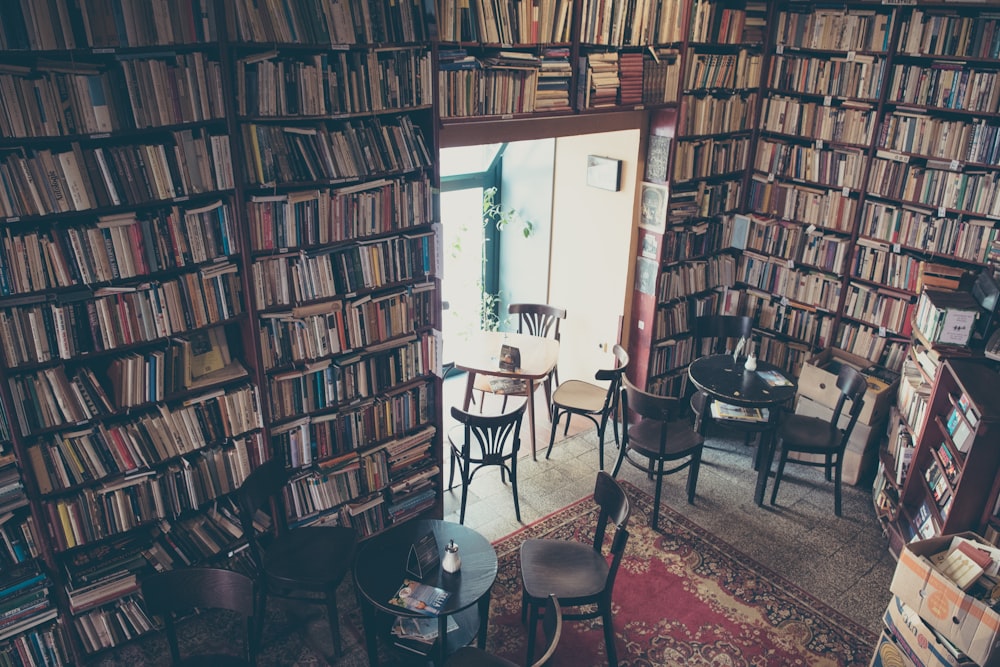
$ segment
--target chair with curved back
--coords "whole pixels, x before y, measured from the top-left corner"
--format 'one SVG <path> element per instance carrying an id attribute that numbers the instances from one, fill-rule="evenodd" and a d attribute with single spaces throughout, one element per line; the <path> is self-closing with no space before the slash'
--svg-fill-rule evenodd
<path id="1" fill-rule="evenodd" d="M 462 491 L 459 523 L 464 523 L 469 485 L 474 475 L 483 467 L 500 466 L 502 480 L 509 476 L 512 487 L 516 519 L 520 521 L 520 516 L 517 481 L 517 465 L 520 446 L 520 430 L 527 403 L 523 403 L 517 409 L 497 415 L 480 415 L 464 411 L 457 407 L 452 407 L 451 414 L 458 422 L 448 434 L 450 449 L 450 469 L 448 490 L 452 490 L 456 467 L 460 471 L 462 480 Z"/>
<path id="2" fill-rule="evenodd" d="M 629 363 L 629 355 L 621 345 L 616 344 L 613 349 L 615 364 L 613 368 L 597 370 L 595 377 L 597 381 L 609 383 L 606 388 L 584 380 L 568 380 L 557 387 L 552 396 L 550 441 L 546 454 L 546 459 L 551 455 L 559 421 L 565 414 L 564 438 L 568 433 L 570 420 L 573 415 L 583 416 L 596 424 L 599 441 L 599 469 L 604 470 L 604 443 L 606 431 L 609 421 L 612 426 L 616 446 L 620 447 L 618 415 L 621 381 Z"/>
<path id="3" fill-rule="evenodd" d="M 541 667 L 547 663 L 554 653 L 561 637 L 563 616 L 560 604 L 555 595 L 550 595 L 543 616 L 543 627 L 548 640 L 548 645 L 544 654 L 532 663 L 525 663 L 535 667 Z M 471 646 L 461 648 L 450 656 L 445 663 L 445 667 L 520 667 L 516 663 L 500 657 L 492 655 L 481 649 Z"/>
<path id="4" fill-rule="evenodd" d="M 357 533 L 353 528 L 342 526 L 308 526 L 289 529 L 285 521 L 286 515 L 282 490 L 287 481 L 289 472 L 280 460 L 272 459 L 257 467 L 245 480 L 238 491 L 241 525 L 248 543 L 251 556 L 258 573 L 259 617 L 263 620 L 268 596 L 272 596 L 305 603 L 324 604 L 327 610 L 335 655 L 340 656 L 342 652 L 336 593 L 337 587 L 351 567 L 357 542 Z M 271 513 L 272 530 L 258 534 L 253 518 L 259 509 Z"/>
<path id="5" fill-rule="evenodd" d="M 508 314 L 518 315 L 518 332 L 539 337 L 550 337 L 557 341 L 560 341 L 560 322 L 566 318 L 566 310 L 546 304 L 514 303 L 508 305 Z M 552 379 L 558 386 L 558 366 L 555 366 L 551 374 L 541 384 L 545 391 L 547 404 L 551 405 Z M 486 393 L 495 393 L 490 383 L 490 375 L 478 375 L 474 387 L 481 392 L 484 399 Z M 526 395 L 526 389 L 520 393 L 504 393 L 501 411 L 506 411 L 508 395 Z M 480 402 L 480 412 L 482 409 L 482 402 Z"/>
<path id="6" fill-rule="evenodd" d="M 836 516 L 841 516 L 842 492 L 842 468 L 844 453 L 854 428 L 864 406 L 864 398 L 867 387 L 867 380 L 861 372 L 851 366 L 843 365 L 838 375 L 837 386 L 841 391 L 830 420 L 795 414 L 785 414 L 778 426 L 776 437 L 776 447 L 780 449 L 780 456 L 770 500 L 771 504 L 775 504 L 779 486 L 787 462 L 816 467 L 824 467 L 827 481 L 834 481 L 834 504 Z M 819 456 L 822 460 L 808 459 L 788 459 L 790 452 Z M 849 420 L 844 428 L 840 427 L 843 415 Z"/>
<path id="7" fill-rule="evenodd" d="M 631 509 L 629 501 L 622 487 L 607 472 L 599 471 L 597 475 L 593 499 L 600 509 L 592 544 L 560 539 L 528 539 L 520 547 L 520 566 L 522 578 L 522 621 L 527 623 L 528 631 L 527 655 L 529 661 L 533 655 L 539 609 L 546 605 L 549 595 L 555 595 L 563 609 L 563 620 L 602 619 L 607 654 L 610 666 L 618 665 L 611 605 L 614 584 L 629 535 L 627 527 Z M 609 546 L 605 544 L 606 527 L 610 521 L 614 529 Z M 566 613 L 566 607 L 589 607 L 575 613 Z"/>
<path id="8" fill-rule="evenodd" d="M 257 637 L 254 620 L 255 598 L 254 581 L 240 572 L 218 568 L 191 567 L 151 573 L 140 580 L 141 592 L 147 612 L 163 619 L 172 665 L 191 667 L 203 666 L 242 667 L 256 665 L 256 649 Z M 196 610 L 216 609 L 229 611 L 242 618 L 245 632 L 240 638 L 229 635 L 216 642 L 229 648 L 242 646 L 242 655 L 226 654 L 190 654 L 182 659 L 177 632 L 177 619 Z"/>
<path id="9" fill-rule="evenodd" d="M 623 426 L 623 436 L 621 448 L 612 476 L 616 477 L 624 460 L 644 471 L 651 477 L 655 477 L 655 490 L 654 507 L 650 525 L 657 530 L 663 477 L 688 468 L 687 497 L 689 504 L 694 502 L 703 446 L 703 438 L 692 426 L 689 421 L 680 417 L 681 401 L 677 398 L 654 395 L 640 390 L 624 376 L 621 391 Z M 630 412 L 635 413 L 637 420 L 631 424 Z M 667 463 L 673 464 L 671 468 L 664 468 Z"/>

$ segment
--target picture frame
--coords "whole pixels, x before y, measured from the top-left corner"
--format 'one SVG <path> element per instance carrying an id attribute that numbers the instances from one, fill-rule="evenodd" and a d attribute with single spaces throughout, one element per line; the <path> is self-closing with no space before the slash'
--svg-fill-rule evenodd
<path id="1" fill-rule="evenodd" d="M 620 190 L 621 184 L 621 160 L 593 155 L 587 157 L 587 184 L 592 187 L 616 192 Z"/>
<path id="2" fill-rule="evenodd" d="M 665 231 L 669 189 L 665 186 L 653 183 L 644 182 L 641 184 L 640 213 L 639 226 L 644 229 L 661 234 Z"/>

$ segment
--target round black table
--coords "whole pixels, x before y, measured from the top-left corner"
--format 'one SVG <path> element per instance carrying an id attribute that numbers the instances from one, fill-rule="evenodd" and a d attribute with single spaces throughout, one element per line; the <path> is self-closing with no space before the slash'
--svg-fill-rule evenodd
<path id="1" fill-rule="evenodd" d="M 369 662 L 372 667 L 378 664 L 377 642 L 379 615 L 420 617 L 421 615 L 388 603 L 406 578 L 417 579 L 406 570 L 411 545 L 430 532 L 434 533 L 440 557 L 444 557 L 444 549 L 451 539 L 458 545 L 462 568 L 456 573 L 443 572 L 439 564 L 418 580 L 422 583 L 446 590 L 452 593 L 438 617 L 439 630 L 435 662 L 442 665 L 448 653 L 468 644 L 478 631 L 478 647 L 485 648 L 491 588 L 496 578 L 498 563 L 495 549 L 482 535 L 464 525 L 438 520 L 417 520 L 388 530 L 365 541 L 359 549 L 354 568 L 355 585 L 361 605 Z M 457 630 L 446 633 L 448 616 L 455 616 L 459 626 Z M 478 613 L 461 613 L 478 605 Z"/>
<path id="2" fill-rule="evenodd" d="M 778 367 L 763 360 L 757 360 L 757 368 L 753 372 L 745 369 L 745 357 L 734 360 L 732 354 L 719 354 L 700 357 L 689 365 L 688 372 L 692 383 L 712 399 L 738 406 L 769 409 L 769 422 L 761 427 L 760 449 L 757 458 L 757 478 L 754 501 L 761 506 L 773 458 L 773 430 L 777 423 L 778 413 L 777 407 L 793 399 L 796 392 L 796 381 Z M 791 384 L 784 386 L 773 386 L 763 378 L 761 373 L 776 372 Z M 705 405 L 706 412 L 710 418 L 709 406 Z"/>

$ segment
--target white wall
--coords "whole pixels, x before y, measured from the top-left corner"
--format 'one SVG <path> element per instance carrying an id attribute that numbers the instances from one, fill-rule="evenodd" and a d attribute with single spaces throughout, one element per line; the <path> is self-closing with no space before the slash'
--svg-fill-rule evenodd
<path id="1" fill-rule="evenodd" d="M 596 370 L 607 365 L 611 358 L 611 347 L 618 340 L 620 319 L 623 315 L 626 294 L 636 183 L 637 157 L 641 132 L 637 129 L 560 138 L 556 142 L 549 295 L 548 302 L 567 309 L 567 320 L 563 323 L 559 370 L 560 380 L 575 378 L 592 380 Z M 623 160 L 621 186 L 618 193 L 586 185 L 587 158 L 590 154 Z"/>

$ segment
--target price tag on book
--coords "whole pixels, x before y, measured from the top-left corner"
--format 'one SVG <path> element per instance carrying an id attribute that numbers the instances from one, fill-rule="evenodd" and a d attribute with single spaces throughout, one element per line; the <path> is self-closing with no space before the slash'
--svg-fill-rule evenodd
<path id="1" fill-rule="evenodd" d="M 961 165 L 959 161 L 956 159 L 952 159 L 949 166 L 950 170 L 954 171 L 958 171 L 961 169 Z"/>
<path id="2" fill-rule="evenodd" d="M 774 173 L 769 173 L 767 177 L 767 182 L 771 183 L 772 182 L 775 180 L 775 176 Z"/>
<path id="3" fill-rule="evenodd" d="M 887 335 L 887 330 L 885 326 L 880 326 L 878 330 L 878 333 L 879 337 L 885 338 Z"/>
<path id="4" fill-rule="evenodd" d="M 824 140 L 822 139 L 816 139 L 815 141 L 815 145 L 816 149 L 822 150 L 824 147 Z"/>
<path id="5" fill-rule="evenodd" d="M 831 106 L 832 102 L 832 96 L 828 95 L 826 95 L 825 97 L 824 95 L 823 105 L 828 107 Z"/>
<path id="6" fill-rule="evenodd" d="M 850 188 L 847 186 L 843 186 L 842 191 L 842 196 L 845 197 L 849 197 L 850 193 Z"/>
<path id="7" fill-rule="evenodd" d="M 848 62 L 853 62 L 856 58 L 856 52 L 852 50 L 848 51 L 846 57 Z"/>
<path id="8" fill-rule="evenodd" d="M 945 217 L 947 212 L 946 208 L 943 204 L 938 207 L 938 211 L 937 213 L 938 217 Z"/>
<path id="9" fill-rule="evenodd" d="M 901 254 L 901 244 L 897 243 L 894 243 L 892 247 L 892 251 L 897 254 Z"/>
<path id="10" fill-rule="evenodd" d="M 788 259 L 786 264 L 787 268 L 791 269 L 794 268 L 794 260 L 790 259 Z"/>
<path id="11" fill-rule="evenodd" d="M 777 44 L 776 47 L 776 53 L 780 55 L 784 53 L 784 48 L 786 47 L 782 44 Z"/>
<path id="12" fill-rule="evenodd" d="M 811 223 L 807 226 L 806 231 L 809 235 L 810 234 L 816 231 L 817 228 L 815 224 Z"/>

